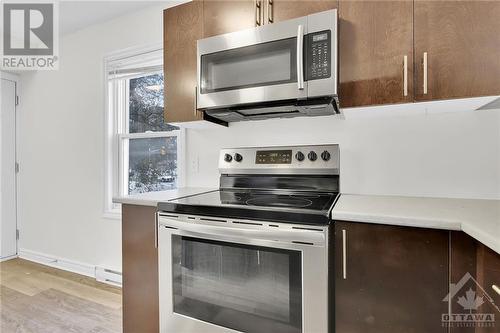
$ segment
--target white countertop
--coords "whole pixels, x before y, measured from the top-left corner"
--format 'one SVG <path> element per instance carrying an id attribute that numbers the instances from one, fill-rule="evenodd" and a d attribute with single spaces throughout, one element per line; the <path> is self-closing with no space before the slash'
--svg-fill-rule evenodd
<path id="1" fill-rule="evenodd" d="M 332 219 L 336 220 L 393 225 L 463 231 L 500 254 L 500 200 L 458 199 L 390 196 L 358 195 L 342 194 L 336 204 L 332 212 Z M 182 197 L 217 190 L 213 188 L 191 188 L 187 187 L 172 190 L 122 196 L 113 198 L 113 202 L 118 203 L 151 206 L 155 206 L 160 202 Z"/>
<path id="2" fill-rule="evenodd" d="M 215 188 L 207 188 L 185 187 L 171 190 L 146 193 L 116 197 L 113 197 L 113 202 L 115 203 L 128 204 L 150 206 L 157 206 L 158 202 L 167 201 L 173 199 L 182 197 L 206 192 L 216 190 Z"/>
<path id="3" fill-rule="evenodd" d="M 419 227 L 452 230 L 461 230 L 500 254 L 500 200 L 458 199 L 387 196 L 356 195 L 342 194 L 332 212 L 332 220 L 337 220 L 394 225 Z"/>

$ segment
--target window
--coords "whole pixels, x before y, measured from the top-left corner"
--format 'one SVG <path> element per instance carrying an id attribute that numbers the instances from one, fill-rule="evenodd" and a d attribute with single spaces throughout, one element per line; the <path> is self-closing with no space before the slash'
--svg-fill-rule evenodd
<path id="1" fill-rule="evenodd" d="M 106 145 L 107 159 L 106 171 L 107 178 L 105 213 L 119 213 L 118 206 L 112 203 L 112 196 L 152 192 L 178 188 L 182 176 L 181 169 L 183 131 L 178 127 L 165 123 L 163 115 L 164 101 L 164 82 L 162 66 L 162 60 L 163 54 L 161 49 L 156 49 L 110 57 L 105 59 L 105 69 L 107 85 L 107 141 Z"/>

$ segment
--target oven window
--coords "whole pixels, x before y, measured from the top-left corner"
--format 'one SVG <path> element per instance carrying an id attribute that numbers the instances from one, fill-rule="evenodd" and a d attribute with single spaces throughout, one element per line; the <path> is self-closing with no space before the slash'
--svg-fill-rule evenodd
<path id="1" fill-rule="evenodd" d="M 295 82 L 297 81 L 296 67 L 296 38 L 290 38 L 281 40 L 238 48 L 204 55 L 201 56 L 201 94 L 205 93 L 261 86 Z"/>
<path id="2" fill-rule="evenodd" d="M 172 239 L 173 273 L 173 304 L 174 312 L 221 326 L 244 332 L 302 333 L 302 310 L 301 251 L 296 251 L 254 246 L 200 239 L 173 235 Z"/>

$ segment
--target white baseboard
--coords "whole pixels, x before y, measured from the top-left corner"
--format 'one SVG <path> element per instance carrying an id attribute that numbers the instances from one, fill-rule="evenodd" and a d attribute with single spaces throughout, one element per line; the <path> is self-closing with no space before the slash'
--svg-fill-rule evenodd
<path id="1" fill-rule="evenodd" d="M 0 262 L 1 262 L 13 259 L 18 257 L 17 253 L 16 255 L 9 256 L 1 258 L 0 257 Z"/>
<path id="2" fill-rule="evenodd" d="M 32 251 L 23 249 L 19 249 L 19 257 L 21 258 L 48 266 L 83 275 L 90 277 L 95 278 L 95 267 L 91 265 L 77 262 L 70 260 L 62 258 L 58 258 L 53 256 L 42 253 Z"/>
<path id="3" fill-rule="evenodd" d="M 86 276 L 90 277 L 102 282 L 116 286 L 121 286 L 121 273 L 111 270 L 87 264 L 63 258 L 56 257 L 46 254 L 24 249 L 19 249 L 18 257 L 23 259 L 41 264 L 63 270 Z"/>

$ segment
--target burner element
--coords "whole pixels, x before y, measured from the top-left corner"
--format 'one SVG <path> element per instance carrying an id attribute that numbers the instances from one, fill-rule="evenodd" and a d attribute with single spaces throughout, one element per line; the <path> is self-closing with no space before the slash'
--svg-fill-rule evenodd
<path id="1" fill-rule="evenodd" d="M 262 196 L 253 198 L 246 201 L 246 204 L 252 206 L 277 207 L 303 208 L 310 206 L 312 203 L 312 201 L 308 199 L 291 196 L 286 197 L 269 195 L 270 196 Z"/>

